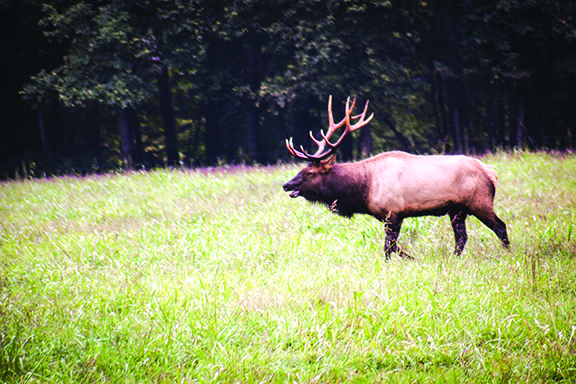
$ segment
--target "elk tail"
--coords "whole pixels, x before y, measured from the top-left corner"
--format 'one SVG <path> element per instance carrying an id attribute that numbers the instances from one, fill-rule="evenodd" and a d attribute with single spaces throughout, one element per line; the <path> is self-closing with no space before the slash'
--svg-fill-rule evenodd
<path id="1" fill-rule="evenodd" d="M 488 165 L 482 162 L 481 163 L 486 174 L 488 176 L 492 183 L 494 187 L 496 186 L 498 179 L 497 173 L 491 165 Z"/>

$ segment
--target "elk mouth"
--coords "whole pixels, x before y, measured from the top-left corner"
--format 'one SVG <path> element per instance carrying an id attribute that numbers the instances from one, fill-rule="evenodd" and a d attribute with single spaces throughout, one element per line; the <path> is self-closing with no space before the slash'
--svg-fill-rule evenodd
<path id="1" fill-rule="evenodd" d="M 299 196 L 300 192 L 300 190 L 292 188 L 293 187 L 289 184 L 291 183 L 285 183 L 287 184 L 283 185 L 283 189 L 287 192 L 292 191 L 289 195 L 291 198 L 295 198 Z"/>

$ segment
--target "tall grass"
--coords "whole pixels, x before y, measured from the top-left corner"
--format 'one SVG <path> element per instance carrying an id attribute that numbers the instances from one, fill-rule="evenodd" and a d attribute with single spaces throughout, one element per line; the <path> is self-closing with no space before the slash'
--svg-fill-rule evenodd
<path id="1" fill-rule="evenodd" d="M 537 153 L 501 153 L 483 158 L 497 169 L 500 179 L 496 197 L 496 212 L 507 224 L 513 249 L 506 253 L 493 233 L 474 218 L 468 219 L 469 243 L 461 258 L 453 256 L 453 234 L 447 218 L 406 219 L 399 241 L 417 261 L 383 260 L 384 227 L 373 218 L 358 215 L 349 221 L 300 199 L 290 199 L 280 188 L 300 168 L 294 165 L 188 171 L 170 170 L 75 178 L 0 183 L 0 380 L 7 382 L 524 382 L 576 381 L 576 157 Z"/>

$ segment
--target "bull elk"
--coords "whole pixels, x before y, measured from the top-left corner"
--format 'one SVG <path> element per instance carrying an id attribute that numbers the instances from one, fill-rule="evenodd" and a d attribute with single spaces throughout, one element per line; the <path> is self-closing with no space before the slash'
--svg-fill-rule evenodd
<path id="1" fill-rule="evenodd" d="M 354 163 L 336 164 L 334 152 L 342 142 L 345 136 L 369 123 L 375 114 L 366 119 L 368 101 L 362 114 L 351 116 L 356 100 L 350 105 L 350 97 L 346 102 L 344 119 L 335 125 L 332 113 L 332 96 L 328 103 L 329 126 L 326 134 L 321 130 L 321 139 L 316 139 L 310 131 L 310 136 L 319 149 L 311 155 L 300 145 L 300 150 L 295 149 L 292 138 L 286 141 L 287 150 L 296 158 L 308 161 L 308 165 L 282 187 L 294 198 L 301 196 L 311 202 L 324 203 L 341 216 L 350 217 L 357 213 L 370 215 L 385 223 L 386 237 L 384 251 L 387 260 L 393 251 L 402 257 L 411 258 L 398 247 L 397 242 L 403 219 L 408 217 L 449 215 L 455 237 L 455 255 L 461 255 L 467 241 L 465 220 L 469 214 L 475 216 L 496 234 L 505 248 L 510 247 L 505 223 L 496 216 L 493 207 L 497 177 L 493 169 L 479 160 L 464 156 L 419 156 L 397 151 L 388 152 Z M 345 130 L 336 142 L 329 141 L 334 132 L 343 126 Z M 358 120 L 352 125 L 351 120 Z"/>

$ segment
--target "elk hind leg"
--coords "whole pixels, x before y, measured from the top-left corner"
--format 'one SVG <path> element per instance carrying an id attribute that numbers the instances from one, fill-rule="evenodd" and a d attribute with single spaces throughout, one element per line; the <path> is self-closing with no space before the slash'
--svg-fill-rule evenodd
<path id="1" fill-rule="evenodd" d="M 498 237 L 500 240 L 504 248 L 509 249 L 510 243 L 507 232 L 507 228 L 505 223 L 497 216 L 494 213 L 494 223 L 492 227 L 489 226 Z"/>
<path id="2" fill-rule="evenodd" d="M 509 249 L 510 243 L 507 232 L 507 228 L 505 223 L 495 214 L 492 207 L 490 207 L 483 210 L 472 212 L 478 219 L 495 233 L 500 240 L 504 248 Z"/>
<path id="3" fill-rule="evenodd" d="M 468 214 L 463 210 L 459 210 L 461 211 L 451 212 L 449 214 L 451 222 L 455 237 L 455 249 L 454 253 L 459 256 L 462 252 L 467 242 L 468 238 L 466 230 L 466 226 L 465 221 Z"/>

